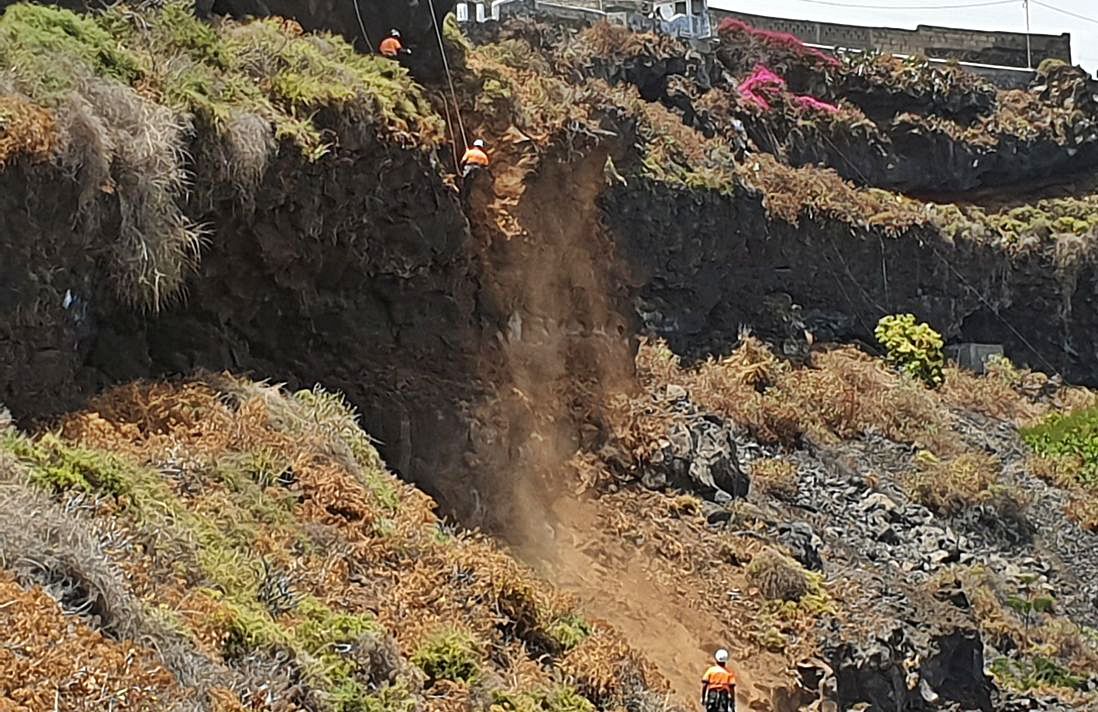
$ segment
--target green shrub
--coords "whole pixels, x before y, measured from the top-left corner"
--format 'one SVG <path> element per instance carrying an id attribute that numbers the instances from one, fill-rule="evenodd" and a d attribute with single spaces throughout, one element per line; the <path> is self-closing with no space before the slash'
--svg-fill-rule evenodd
<path id="1" fill-rule="evenodd" d="M 591 627 L 583 618 L 575 614 L 569 614 L 552 621 L 547 627 L 546 633 L 566 652 L 574 648 L 591 634 Z"/>
<path id="2" fill-rule="evenodd" d="M 460 681 L 472 684 L 479 678 L 481 650 L 476 640 L 466 631 L 451 628 L 438 631 L 426 640 L 412 656 L 412 662 L 422 670 L 431 681 L 440 680 Z"/>
<path id="3" fill-rule="evenodd" d="M 33 77 L 33 88 L 28 91 L 35 99 L 56 96 L 71 88 L 80 75 L 75 69 L 87 67 L 91 73 L 116 79 L 129 85 L 143 75 L 141 60 L 91 17 L 51 6 L 20 3 L 7 7 L 0 21 L 0 69 L 6 69 L 21 77 Z"/>
<path id="4" fill-rule="evenodd" d="M 1081 484 L 1092 487 L 1098 487 L 1098 406 L 1067 414 L 1053 413 L 1036 425 L 1022 430 L 1023 439 L 1037 454 L 1043 457 L 1076 461 L 1080 464 L 1076 476 Z"/>
<path id="5" fill-rule="evenodd" d="M 1072 689 L 1079 689 L 1086 683 L 1086 678 L 1075 674 L 1054 660 L 1040 654 L 1021 659 L 999 657 L 992 661 L 990 668 L 992 675 L 1004 686 L 1021 691 L 1050 687 Z"/>
<path id="6" fill-rule="evenodd" d="M 26 465 L 32 482 L 43 488 L 55 491 L 73 489 L 108 494 L 118 497 L 129 493 L 131 486 L 131 468 L 108 454 L 77 447 L 64 442 L 54 434 L 46 434 L 36 441 L 13 432 L 0 435 L 0 449 L 7 450 Z"/>
<path id="7" fill-rule="evenodd" d="M 944 367 L 943 342 L 941 335 L 925 323 L 917 323 L 913 314 L 888 315 L 880 319 L 875 331 L 876 339 L 886 351 L 886 358 L 893 366 L 932 387 L 942 384 Z"/>
<path id="8" fill-rule="evenodd" d="M 370 670 L 363 667 L 358 656 L 345 654 L 345 650 L 351 650 L 364 641 L 376 640 L 380 630 L 373 617 L 367 614 L 351 614 L 336 612 L 314 598 L 305 597 L 294 614 L 302 619 L 291 631 L 294 647 L 307 652 L 310 663 L 305 670 L 317 686 L 328 691 L 329 700 L 337 710 L 361 710 L 360 703 L 366 693 L 365 681 L 370 678 Z"/>
<path id="9" fill-rule="evenodd" d="M 516 692 L 494 691 L 492 711 L 513 712 L 595 712 L 595 706 L 569 685 L 561 684 L 550 689 Z"/>

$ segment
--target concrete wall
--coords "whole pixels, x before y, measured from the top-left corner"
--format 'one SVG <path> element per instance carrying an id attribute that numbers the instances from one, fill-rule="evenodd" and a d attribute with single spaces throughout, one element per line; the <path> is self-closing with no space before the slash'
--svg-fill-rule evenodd
<path id="1" fill-rule="evenodd" d="M 873 49 L 888 53 L 909 55 L 920 54 L 928 57 L 1016 67 L 1026 67 L 1026 36 L 1022 33 L 980 31 L 920 25 L 914 30 L 858 26 L 803 20 L 792 20 L 714 9 L 710 11 L 717 22 L 727 17 L 743 20 L 756 28 L 793 34 L 805 42 L 846 48 Z M 1030 35 L 1033 65 L 1037 66 L 1043 59 L 1053 58 L 1071 62 L 1070 34 L 1057 35 Z"/>

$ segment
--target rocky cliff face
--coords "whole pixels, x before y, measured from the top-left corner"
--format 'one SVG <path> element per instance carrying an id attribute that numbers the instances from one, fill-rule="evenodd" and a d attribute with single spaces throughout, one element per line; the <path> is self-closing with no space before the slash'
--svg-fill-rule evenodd
<path id="1" fill-rule="evenodd" d="M 49 166 L 28 166 L 6 170 L 3 212 L 5 281 L 2 401 L 21 417 L 34 418 L 66 410 L 109 383 L 203 370 L 267 373 L 298 386 L 327 381 L 364 407 L 373 432 L 384 441 L 404 444 L 388 454 L 395 467 L 415 473 L 446 469 L 443 434 L 455 430 L 461 400 L 472 400 L 482 360 L 491 358 L 491 341 L 479 324 L 473 254 L 468 228 L 455 193 L 439 181 L 426 154 L 396 150 L 371 137 L 358 145 L 347 143 L 333 157 L 312 165 L 288 150 L 268 170 L 250 208 L 242 206 L 225 187 L 199 180 L 189 210 L 194 219 L 209 226 L 201 267 L 182 299 L 154 313 L 137 313 L 117 299 L 103 277 L 101 255 L 73 231 L 77 184 Z"/>
<path id="2" fill-rule="evenodd" d="M 1002 250 L 968 241 L 949 242 L 932 229 L 914 228 L 899 236 L 824 219 L 796 225 L 770 218 L 758 197 L 677 190 L 656 184 L 639 182 L 609 189 L 602 202 L 619 246 L 619 253 L 633 268 L 636 307 L 648 327 L 684 352 L 696 354 L 719 352 L 735 340 L 741 325 L 750 325 L 777 340 L 800 336 L 798 330 L 807 329 L 820 341 L 873 341 L 872 331 L 881 315 L 910 311 L 935 324 L 949 340 L 1004 343 L 1012 357 L 1040 368 L 1061 371 L 1072 380 L 1090 383 L 1094 377 L 1091 366 L 1097 354 L 1090 305 L 1095 298 L 1095 272 L 1087 262 L 1066 281 L 1049 254 L 1013 258 Z"/>

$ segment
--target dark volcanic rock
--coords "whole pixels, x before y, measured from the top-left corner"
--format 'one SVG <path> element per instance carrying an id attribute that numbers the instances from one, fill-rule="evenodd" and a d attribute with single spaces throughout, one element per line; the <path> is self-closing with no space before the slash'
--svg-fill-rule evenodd
<path id="1" fill-rule="evenodd" d="M 731 427 L 723 420 L 714 416 L 693 414 L 685 424 L 676 425 L 666 437 L 667 443 L 658 454 L 648 461 L 641 464 L 640 482 L 652 489 L 672 488 L 696 493 L 701 497 L 721 503 L 746 496 L 749 488 L 749 479 L 739 466 L 736 454 L 736 446 Z"/>
<path id="2" fill-rule="evenodd" d="M 1089 306 L 1097 297 L 1098 274 L 1093 265 L 1083 266 L 1071 286 L 1059 281 L 1052 255 L 1038 253 L 1014 259 L 998 248 L 969 241 L 947 242 L 930 228 L 914 229 L 897 237 L 824 219 L 794 225 L 768 218 L 760 198 L 741 192 L 728 196 L 706 191 L 687 191 L 635 179 L 627 186 L 613 185 L 603 194 L 602 205 L 621 255 L 631 269 L 636 311 L 649 332 L 666 339 L 675 352 L 694 356 L 726 351 L 737 339 L 741 325 L 751 325 L 759 335 L 779 341 L 788 338 L 789 317 L 773 308 L 768 296 L 787 295 L 806 317 L 844 312 L 849 320 L 827 319 L 830 339 L 873 342 L 872 331 L 881 316 L 909 312 L 934 325 L 947 339 L 1003 344 L 1011 360 L 1043 370 L 1060 370 L 1072 382 L 1095 383 L 1094 361 L 1098 356 L 1098 311 Z"/>
<path id="3" fill-rule="evenodd" d="M 893 628 L 886 628 L 871 640 L 858 643 L 848 641 L 831 650 L 830 662 L 836 671 L 840 709 L 847 709 L 859 703 L 868 703 L 872 709 L 905 712 L 947 709 L 951 703 L 965 710 L 992 711 L 992 684 L 984 672 L 983 644 L 978 633 L 971 629 L 957 629 L 928 637 L 896 623 Z"/>
<path id="4" fill-rule="evenodd" d="M 439 179 L 428 157 L 365 138 L 357 146 L 349 135 L 332 158 L 311 163 L 288 151 L 276 158 L 253 199 L 263 210 L 246 211 L 206 176 L 197 175 L 188 215 L 211 230 L 198 272 L 188 281 L 186 299 L 154 313 L 140 313 L 118 299 L 102 255 L 117 224 L 106 219 L 102 235 L 86 235 L 73 228 L 79 186 L 59 169 L 48 165 L 8 166 L 0 178 L 0 340 L 0 400 L 23 422 L 79 407 L 88 396 L 115 382 L 205 370 L 229 370 L 282 381 L 295 388 L 321 383 L 348 396 L 361 410 L 365 426 L 382 441 L 386 459 L 409 476 L 451 469 L 466 445 L 460 403 L 475 398 L 476 372 L 492 339 L 482 334 L 468 249 L 468 226 L 456 197 Z"/>
<path id="5" fill-rule="evenodd" d="M 796 560 L 809 570 L 820 570 L 824 567 L 821 552 L 824 543 L 815 533 L 810 525 L 804 522 L 794 522 L 792 523 L 783 523 L 778 526 L 777 538 L 784 546 L 788 548 Z"/>

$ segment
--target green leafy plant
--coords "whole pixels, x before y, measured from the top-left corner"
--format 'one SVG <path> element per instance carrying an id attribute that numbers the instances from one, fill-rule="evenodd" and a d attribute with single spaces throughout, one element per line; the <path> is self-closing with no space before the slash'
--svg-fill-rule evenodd
<path id="1" fill-rule="evenodd" d="M 1073 412 L 1069 414 L 1053 413 L 1033 427 L 1023 429 L 1022 434 L 1024 440 L 1039 456 L 1072 461 L 1078 464 L 1076 476 L 1081 484 L 1092 487 L 1098 487 L 1098 407 Z"/>
<path id="2" fill-rule="evenodd" d="M 1081 687 L 1085 682 L 1085 678 L 1074 674 L 1062 665 L 1051 659 L 1041 655 L 1035 655 L 1029 658 L 1019 659 L 1000 657 L 992 661 L 990 669 L 994 677 L 1007 686 L 1022 691 L 1038 688 L 1052 687 L 1074 689 Z"/>
<path id="3" fill-rule="evenodd" d="M 944 343 L 941 335 L 925 323 L 917 323 L 914 315 L 910 314 L 888 315 L 879 320 L 874 336 L 886 351 L 886 358 L 893 366 L 932 387 L 940 385 L 943 379 L 944 358 L 943 349 Z"/>
<path id="4" fill-rule="evenodd" d="M 567 614 L 551 622 L 547 629 L 548 635 L 559 644 L 562 650 L 567 651 L 573 649 L 591 634 L 591 625 L 581 617 L 575 614 Z"/>
<path id="5" fill-rule="evenodd" d="M 1021 616 L 1027 637 L 1030 630 L 1040 622 L 1041 616 L 1051 612 L 1055 605 L 1055 599 L 1036 588 L 1037 577 L 1031 574 L 1025 574 L 1021 580 L 1023 588 L 1019 595 L 1008 596 L 1005 604 Z"/>
<path id="6" fill-rule="evenodd" d="M 461 681 L 472 684 L 479 677 L 481 652 L 478 643 L 468 632 L 457 629 L 447 628 L 438 631 L 427 639 L 412 656 L 412 662 L 420 668 L 432 681 L 439 680 Z"/>
<path id="7" fill-rule="evenodd" d="M 36 441 L 13 432 L 0 437 L 0 450 L 7 450 L 27 466 L 32 482 L 44 488 L 56 491 L 78 489 L 88 492 L 100 492 L 119 497 L 128 494 L 132 486 L 127 465 L 108 454 L 82 448 L 68 444 L 52 433 L 48 433 Z"/>

